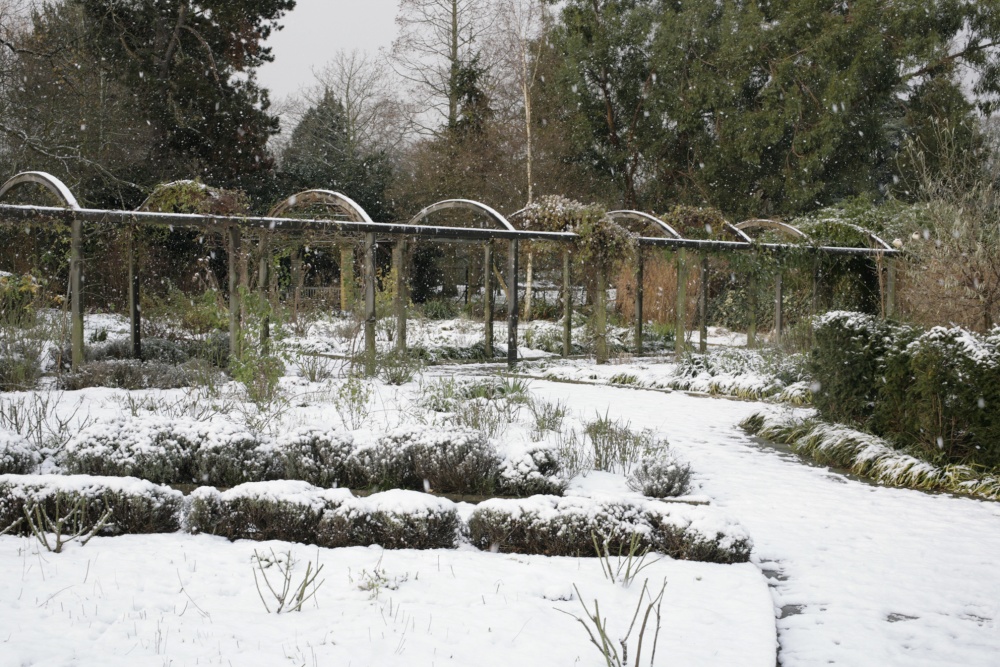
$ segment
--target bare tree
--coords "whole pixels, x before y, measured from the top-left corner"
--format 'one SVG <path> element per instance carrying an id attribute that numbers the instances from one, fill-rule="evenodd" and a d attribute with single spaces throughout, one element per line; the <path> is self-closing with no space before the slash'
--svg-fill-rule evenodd
<path id="1" fill-rule="evenodd" d="M 444 121 L 446 127 L 454 127 L 458 120 L 460 99 L 460 78 L 463 68 L 480 56 L 479 65 L 488 71 L 492 66 L 493 54 L 487 52 L 484 37 L 492 22 L 493 7 L 487 0 L 401 0 L 396 22 L 401 30 L 389 53 L 389 61 L 394 71 L 410 85 L 412 98 L 420 113 L 415 120 L 418 129 L 426 133 L 435 133 Z"/>

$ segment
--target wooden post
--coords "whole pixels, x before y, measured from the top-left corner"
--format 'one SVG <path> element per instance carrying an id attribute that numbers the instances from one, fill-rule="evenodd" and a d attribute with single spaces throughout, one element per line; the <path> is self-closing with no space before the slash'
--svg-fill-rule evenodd
<path id="1" fill-rule="evenodd" d="M 259 307 L 263 309 L 268 302 L 268 289 L 270 274 L 270 266 L 271 260 L 269 239 L 263 234 L 259 242 L 260 253 L 258 279 L 258 292 L 260 300 Z M 265 355 L 269 355 L 270 349 L 269 341 L 270 335 L 270 317 L 265 311 L 261 319 L 261 326 L 259 334 L 261 353 Z"/>
<path id="2" fill-rule="evenodd" d="M 818 312 L 818 298 L 820 275 L 820 257 L 817 255 L 814 259 L 813 265 L 812 286 L 810 313 L 811 316 L 809 328 L 810 344 L 814 344 L 814 333 L 815 329 L 814 324 L 815 318 Z"/>
<path id="3" fill-rule="evenodd" d="M 510 239 L 508 253 L 508 276 L 507 280 L 508 288 L 508 348 L 507 357 L 508 365 L 511 369 L 516 366 L 518 357 L 518 239 Z"/>
<path id="4" fill-rule="evenodd" d="M 890 258 L 886 260 L 886 269 L 887 273 L 886 280 L 886 304 L 885 308 L 887 317 L 890 318 L 895 317 L 897 308 L 896 299 L 896 261 Z"/>
<path id="5" fill-rule="evenodd" d="M 229 331 L 230 343 L 230 357 L 235 358 L 241 357 L 241 320 L 240 273 L 239 267 L 241 250 L 241 229 L 236 226 L 230 226 L 228 230 L 228 242 L 229 266 L 228 270 L 230 323 Z"/>
<path id="6" fill-rule="evenodd" d="M 84 280 L 83 255 L 82 221 L 74 217 L 71 227 L 71 250 L 70 273 L 71 308 L 71 352 L 72 368 L 75 372 L 84 361 L 84 336 L 83 299 L 82 288 Z"/>
<path id="7" fill-rule="evenodd" d="M 302 267 L 302 248 L 300 244 L 296 243 L 291 247 L 290 262 L 290 277 L 292 289 L 292 301 L 291 320 L 293 324 L 298 324 L 298 312 L 300 307 L 301 293 L 301 286 L 303 274 Z"/>
<path id="8" fill-rule="evenodd" d="M 635 275 L 636 284 L 635 299 L 635 318 L 634 339 L 635 353 L 640 356 L 643 351 L 643 326 L 644 316 L 643 312 L 644 280 L 644 259 L 643 246 L 637 247 L 637 257 Z"/>
<path id="9" fill-rule="evenodd" d="M 493 296 L 492 273 L 493 266 L 492 247 L 491 242 L 487 241 L 484 246 L 484 266 L 483 270 L 484 306 L 484 354 L 488 360 L 492 360 L 494 351 L 493 346 Z"/>
<path id="10" fill-rule="evenodd" d="M 396 350 L 401 354 L 406 353 L 407 320 L 407 304 L 408 300 L 405 259 L 406 243 L 405 238 L 400 237 L 393 246 L 392 264 L 395 271 L 394 300 L 394 311 L 396 322 Z"/>
<path id="11" fill-rule="evenodd" d="M 340 308 L 342 312 L 348 312 L 353 310 L 356 298 L 355 293 L 354 256 L 354 251 L 353 246 L 341 247 L 340 254 Z"/>
<path id="12" fill-rule="evenodd" d="M 594 268 L 596 272 L 596 286 L 594 306 L 595 354 L 597 364 L 605 364 L 608 360 L 607 335 L 607 277 L 603 266 L 598 263 Z"/>
<path id="13" fill-rule="evenodd" d="M 675 250 L 677 285 L 675 312 L 676 316 L 675 325 L 675 352 L 680 355 L 685 349 L 685 334 L 687 314 L 687 296 L 686 292 L 687 280 L 687 274 L 686 251 L 682 248 Z"/>
<path id="14" fill-rule="evenodd" d="M 702 253 L 700 269 L 699 284 L 699 352 L 703 354 L 707 352 L 708 324 L 709 274 L 709 260 L 707 254 Z"/>
<path id="15" fill-rule="evenodd" d="M 365 374 L 370 377 L 375 375 L 376 358 L 376 242 L 374 233 L 369 232 L 364 234 L 364 307 L 365 311 L 364 326 L 365 350 Z"/>
<path id="16" fill-rule="evenodd" d="M 751 273 L 748 280 L 748 297 L 749 319 L 747 334 L 747 347 L 751 349 L 756 348 L 757 344 L 757 294 L 758 286 L 756 276 L 756 254 L 752 254 L 752 266 Z"/>
<path id="17" fill-rule="evenodd" d="M 567 357 L 571 355 L 572 331 L 572 302 L 570 262 L 570 253 L 568 249 L 563 249 L 563 273 L 562 277 L 563 281 L 563 357 Z"/>
<path id="18" fill-rule="evenodd" d="M 132 358 L 141 360 L 142 356 L 141 337 L 141 316 L 139 275 L 137 269 L 136 227 L 132 225 L 128 233 L 128 268 L 129 272 L 128 291 L 128 304 L 130 316 L 130 333 Z"/>
<path id="19" fill-rule="evenodd" d="M 780 344 L 783 330 L 783 274 L 779 268 L 775 281 L 775 299 L 774 332 L 774 344 Z"/>

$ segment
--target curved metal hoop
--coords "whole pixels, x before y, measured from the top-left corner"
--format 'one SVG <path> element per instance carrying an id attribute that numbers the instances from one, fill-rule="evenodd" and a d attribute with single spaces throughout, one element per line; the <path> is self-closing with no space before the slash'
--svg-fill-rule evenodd
<path id="1" fill-rule="evenodd" d="M 294 194 L 272 208 L 267 217 L 275 218 L 280 217 L 292 210 L 315 205 L 321 205 L 335 210 L 341 215 L 350 218 L 352 222 L 374 222 L 363 208 L 352 199 L 341 193 L 328 190 L 314 189 Z"/>
<path id="2" fill-rule="evenodd" d="M 651 225 L 660 233 L 671 238 L 680 239 L 684 238 L 674 228 L 660 219 L 652 215 L 640 211 L 630 210 L 619 210 L 607 212 L 608 217 L 615 221 L 631 221 L 638 222 L 642 224 Z"/>
<path id="3" fill-rule="evenodd" d="M 820 222 L 833 224 L 853 229 L 866 237 L 874 248 L 886 250 L 893 250 L 892 246 L 878 236 L 873 232 L 858 225 L 838 220 L 821 220 Z"/>
<path id="4" fill-rule="evenodd" d="M 409 225 L 418 225 L 421 220 L 434 213 L 439 211 L 452 209 L 476 211 L 485 215 L 506 230 L 511 231 L 516 231 L 515 227 L 502 215 L 494 209 L 484 204 L 472 200 L 458 199 L 452 199 L 443 201 L 430 205 L 411 218 Z"/>
<path id="5" fill-rule="evenodd" d="M 766 219 L 751 219 L 739 223 L 734 226 L 741 231 L 753 229 L 770 229 L 778 231 L 788 236 L 805 240 L 810 240 L 809 236 L 795 227 L 786 223 L 778 221 Z"/>
<path id="6" fill-rule="evenodd" d="M 16 187 L 27 184 L 34 184 L 43 186 L 64 203 L 66 207 L 75 210 L 81 210 L 80 205 L 70 190 L 61 180 L 50 174 L 43 172 L 32 171 L 19 173 L 0 186 L 0 201 L 11 190 Z"/>

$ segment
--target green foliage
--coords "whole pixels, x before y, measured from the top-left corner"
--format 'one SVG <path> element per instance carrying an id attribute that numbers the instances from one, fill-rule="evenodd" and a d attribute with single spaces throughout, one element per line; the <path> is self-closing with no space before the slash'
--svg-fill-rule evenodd
<path id="1" fill-rule="evenodd" d="M 975 99 L 988 109 L 1000 84 L 996 51 L 987 47 L 1000 35 L 1000 19 L 980 3 L 904 4 L 868 0 L 836 5 L 795 0 L 761 3 L 612 0 L 598 3 L 573 0 L 561 4 L 561 20 L 554 23 L 548 36 L 561 57 L 560 94 L 577 160 L 615 182 L 626 206 L 662 207 L 668 202 L 711 203 L 734 215 L 775 215 L 805 211 L 856 194 L 881 195 L 905 165 L 901 138 L 932 136 L 935 119 L 948 118 L 955 124 L 973 120 L 973 108 L 962 91 L 964 67 L 977 71 Z"/>

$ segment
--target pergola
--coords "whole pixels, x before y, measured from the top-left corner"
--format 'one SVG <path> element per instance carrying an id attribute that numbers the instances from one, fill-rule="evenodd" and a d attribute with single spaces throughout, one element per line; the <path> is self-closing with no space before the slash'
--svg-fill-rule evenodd
<path id="1" fill-rule="evenodd" d="M 376 249 L 379 244 L 391 244 L 393 266 L 397 269 L 394 308 L 397 324 L 396 347 L 406 350 L 405 246 L 408 239 L 417 239 L 482 244 L 487 267 L 492 266 L 493 242 L 507 243 L 508 329 L 507 363 L 512 366 L 518 362 L 518 285 L 519 241 L 547 241 L 563 245 L 564 354 L 570 353 L 570 253 L 579 236 L 569 232 L 547 232 L 516 229 L 502 214 L 480 202 L 454 198 L 428 206 L 404 224 L 373 221 L 363 208 L 344 194 L 323 190 L 310 190 L 292 195 L 262 217 L 90 209 L 81 207 L 68 187 L 54 176 L 41 172 L 22 172 L 0 186 L 0 224 L 26 224 L 63 223 L 71 228 L 71 256 L 69 274 L 72 362 L 76 368 L 84 359 L 83 314 L 83 228 L 85 224 L 134 228 L 148 226 L 186 228 L 221 233 L 227 240 L 229 254 L 230 345 L 234 355 L 239 353 L 241 307 L 236 262 L 245 232 L 255 232 L 263 238 L 279 238 L 293 246 L 308 234 L 321 233 L 361 237 L 363 245 L 363 302 L 366 370 L 373 373 L 376 359 L 375 333 Z M 735 225 L 724 223 L 729 239 L 688 239 L 655 216 L 637 211 L 611 211 L 608 216 L 634 233 L 638 245 L 635 342 L 637 352 L 642 352 L 642 297 L 643 249 L 651 246 L 676 250 L 679 262 L 683 262 L 684 251 L 776 253 L 807 250 L 818 254 L 868 256 L 881 260 L 901 253 L 873 234 L 858 228 L 872 242 L 868 248 L 756 242 L 746 232 L 759 229 L 777 229 L 808 243 L 804 233 L 789 225 L 774 221 L 752 220 Z M 127 253 L 132 352 L 136 358 L 141 358 L 140 272 L 134 246 L 130 243 Z M 63 205 L 59 206 L 3 204 L 10 191 L 28 184 L 44 187 Z M 481 222 L 479 227 L 438 226 L 427 224 L 432 215 L 446 210 L 466 212 Z M 491 275 L 484 270 L 486 355 L 492 357 L 493 328 Z M 324 208 L 332 214 L 321 218 L 294 218 L 296 210 Z M 706 300 L 707 258 L 702 255 L 702 308 Z M 780 327 L 781 279 L 778 275 L 776 325 Z M 678 301 L 684 299 L 682 282 L 678 281 Z M 888 285 L 891 293 L 894 275 L 890 264 Z M 598 294 L 598 309 L 604 308 L 604 299 Z M 262 276 L 268 263 L 261 261 Z M 598 340 L 605 338 L 599 329 Z"/>

